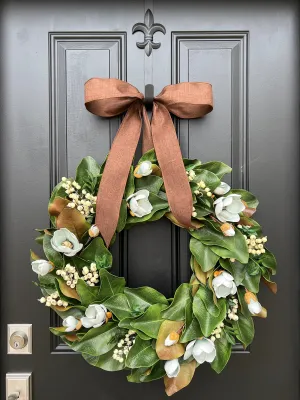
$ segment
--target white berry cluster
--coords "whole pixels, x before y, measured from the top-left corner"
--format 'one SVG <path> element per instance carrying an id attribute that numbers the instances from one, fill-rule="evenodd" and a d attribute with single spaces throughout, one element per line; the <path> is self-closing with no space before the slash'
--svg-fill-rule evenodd
<path id="1" fill-rule="evenodd" d="M 201 196 L 206 195 L 208 197 L 213 197 L 212 193 L 210 188 L 206 186 L 205 182 L 201 180 L 202 181 L 197 182 L 198 189 L 195 190 L 194 193 L 197 196 L 203 197 Z"/>
<path id="2" fill-rule="evenodd" d="M 217 325 L 217 326 L 213 331 L 211 335 L 210 340 L 214 341 L 213 342 L 217 339 L 220 339 L 221 338 L 221 334 L 223 327 L 224 329 L 224 324 L 222 321 L 221 323 Z"/>
<path id="3" fill-rule="evenodd" d="M 69 302 L 63 301 L 60 299 L 59 298 L 59 294 L 56 290 L 56 292 L 54 292 L 50 295 L 46 297 L 41 297 L 43 298 L 38 299 L 38 301 L 48 307 L 55 306 L 60 306 L 67 307 Z"/>
<path id="4" fill-rule="evenodd" d="M 229 319 L 234 321 L 238 321 L 239 318 L 237 314 L 238 308 L 238 300 L 236 298 L 232 298 L 230 302 L 229 302 L 228 317 Z"/>
<path id="5" fill-rule="evenodd" d="M 58 269 L 56 272 L 56 274 L 62 277 L 66 282 L 66 284 L 72 288 L 75 288 L 79 278 L 79 275 L 75 267 L 70 265 L 71 264 L 67 264 L 64 269 Z"/>
<path id="6" fill-rule="evenodd" d="M 94 262 L 90 264 L 90 267 L 86 266 L 83 267 L 82 272 L 83 276 L 81 278 L 86 282 L 88 286 L 95 286 L 98 282 L 99 284 L 99 276 L 96 264 Z"/>
<path id="7" fill-rule="evenodd" d="M 131 330 L 130 329 L 126 335 L 125 335 L 124 339 L 119 340 L 118 344 L 117 345 L 118 349 L 115 349 L 112 358 L 122 363 L 127 356 L 131 348 L 135 342 L 136 335 L 135 331 Z"/>
<path id="8" fill-rule="evenodd" d="M 196 174 L 194 170 L 189 170 L 191 171 L 186 171 L 186 173 L 188 177 L 189 181 L 193 181 L 196 176 Z"/>
<path id="9" fill-rule="evenodd" d="M 248 250 L 249 254 L 258 255 L 264 254 L 265 252 L 264 243 L 268 242 L 267 241 L 267 236 L 260 238 L 253 234 L 249 236 L 251 237 L 247 237 L 247 235 L 244 235 L 246 242 L 248 246 Z"/>
<path id="10" fill-rule="evenodd" d="M 68 196 L 68 198 L 72 200 L 67 206 L 70 208 L 76 208 L 80 213 L 86 217 L 90 215 L 95 213 L 94 206 L 95 206 L 97 197 L 92 195 L 92 194 L 87 192 L 85 189 L 81 190 L 81 186 L 74 180 L 73 181 L 69 180 L 64 176 L 61 181 L 63 182 L 62 187 L 66 189 L 65 191 Z"/>

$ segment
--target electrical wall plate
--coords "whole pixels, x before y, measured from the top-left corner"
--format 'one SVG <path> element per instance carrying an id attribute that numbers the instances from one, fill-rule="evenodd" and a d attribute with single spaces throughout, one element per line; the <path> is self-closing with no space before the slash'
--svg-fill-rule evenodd
<path id="1" fill-rule="evenodd" d="M 30 400 L 32 400 L 32 384 L 31 380 L 32 374 L 30 373 L 6 373 L 6 399 Z"/>
<path id="2" fill-rule="evenodd" d="M 8 324 L 7 335 L 7 353 L 10 355 L 27 355 L 32 354 L 32 324 Z"/>

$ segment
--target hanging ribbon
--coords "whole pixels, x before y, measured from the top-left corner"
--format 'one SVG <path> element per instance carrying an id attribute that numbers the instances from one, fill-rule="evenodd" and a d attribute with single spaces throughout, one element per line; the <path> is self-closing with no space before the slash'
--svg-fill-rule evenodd
<path id="1" fill-rule="evenodd" d="M 170 113 L 180 118 L 190 119 L 201 117 L 213 110 L 212 88 L 210 83 L 195 82 L 181 83 L 164 87 L 162 91 L 153 101 L 153 112 L 151 126 L 143 101 L 144 95 L 129 83 L 116 79 L 92 78 L 85 83 L 85 103 L 87 110 L 96 115 L 103 117 L 114 117 L 127 111 L 111 147 L 100 184 L 97 197 L 95 222 L 108 247 L 117 227 L 121 204 L 130 169 L 139 139 L 143 122 L 143 153 L 154 147 L 161 171 L 170 208 L 176 219 L 187 228 L 191 226 L 192 202 L 192 195 L 182 158 L 178 140 Z"/>

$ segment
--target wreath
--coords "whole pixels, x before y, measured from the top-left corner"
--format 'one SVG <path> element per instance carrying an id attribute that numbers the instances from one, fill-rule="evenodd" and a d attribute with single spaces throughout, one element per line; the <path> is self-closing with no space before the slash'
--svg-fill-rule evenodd
<path id="1" fill-rule="evenodd" d="M 267 310 L 258 302 L 257 294 L 262 280 L 275 294 L 277 288 L 271 277 L 276 273 L 276 261 L 273 255 L 266 247 L 267 237 L 263 236 L 261 226 L 253 219 L 258 203 L 257 197 L 245 190 L 233 189 L 221 179 L 232 171 L 228 165 L 218 161 L 202 163 L 198 160 L 182 159 L 193 202 L 191 225 L 187 228 L 177 219 L 170 207 L 163 174 L 154 149 L 145 152 L 135 167 L 131 165 L 122 199 L 115 234 L 109 244 L 113 244 L 117 233 L 132 228 L 140 223 L 153 222 L 166 217 L 174 224 L 187 231 L 190 236 L 190 264 L 192 272 L 190 282 L 181 284 L 170 300 L 152 287 L 128 288 L 124 278 L 113 275 L 109 271 L 113 263 L 112 255 L 95 220 L 97 212 L 97 192 L 103 178 L 107 160 L 101 166 L 91 157 L 84 158 L 78 166 L 75 179 L 63 177 L 60 183 L 53 190 L 48 207 L 51 223 L 51 228 L 38 230 L 37 242 L 43 246 L 44 258 L 31 251 L 32 270 L 38 274 L 38 283 L 43 296 L 38 301 L 55 311 L 62 319 L 62 326 L 49 328 L 51 332 L 59 337 L 73 350 L 80 353 L 89 364 L 107 371 L 129 370 L 128 381 L 136 383 L 148 382 L 163 378 L 167 395 L 172 395 L 189 384 L 197 367 L 207 361 L 218 374 L 224 369 L 230 357 L 233 345 L 240 342 L 246 349 L 254 338 L 253 317 L 267 317 Z"/>

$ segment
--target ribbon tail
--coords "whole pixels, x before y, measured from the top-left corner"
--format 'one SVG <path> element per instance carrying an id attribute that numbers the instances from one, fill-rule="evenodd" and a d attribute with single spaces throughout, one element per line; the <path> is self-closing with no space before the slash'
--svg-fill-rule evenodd
<path id="1" fill-rule="evenodd" d="M 152 128 L 152 136 L 157 157 L 162 173 L 167 196 L 170 208 L 173 214 L 180 224 L 188 228 L 191 227 L 191 219 L 193 206 L 192 195 L 188 179 L 186 173 L 179 144 L 174 126 L 169 112 L 165 106 L 154 101 L 153 110 L 153 114 L 151 126 Z"/>
<path id="2" fill-rule="evenodd" d="M 140 106 L 135 102 L 128 110 L 125 116 L 114 140 L 108 156 L 102 178 L 98 190 L 96 206 L 96 216 L 95 223 L 99 230 L 107 246 L 108 247 L 116 230 L 118 222 L 121 204 L 129 173 L 132 162 L 140 136 L 142 122 L 140 112 Z"/>
<path id="3" fill-rule="evenodd" d="M 142 111 L 143 119 L 143 123 L 144 121 L 143 128 L 143 133 L 142 148 L 142 152 L 143 154 L 150 150 L 154 147 L 152 136 L 151 128 L 150 123 L 147 112 L 145 107 L 144 105 Z"/>

